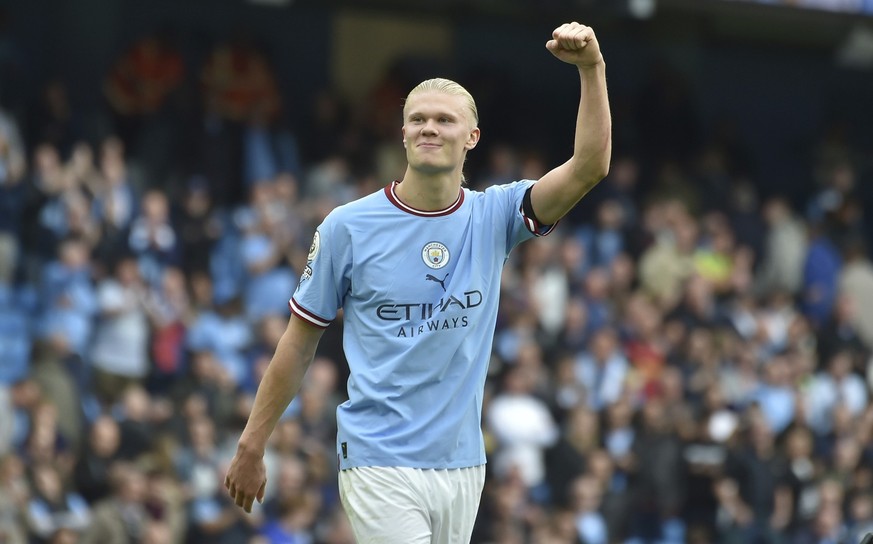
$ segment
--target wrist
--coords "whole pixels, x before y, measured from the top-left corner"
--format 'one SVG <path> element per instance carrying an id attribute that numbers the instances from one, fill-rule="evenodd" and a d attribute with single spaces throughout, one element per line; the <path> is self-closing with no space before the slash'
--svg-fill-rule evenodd
<path id="1" fill-rule="evenodd" d="M 577 67 L 580 71 L 588 71 L 597 69 L 605 66 L 605 62 L 601 54 L 597 60 L 591 63 L 582 64 L 578 64 Z"/>
<path id="2" fill-rule="evenodd" d="M 265 454 L 266 445 L 265 441 L 252 436 L 244 433 L 239 440 L 237 450 L 237 454 L 243 456 L 250 456 L 261 457 Z"/>

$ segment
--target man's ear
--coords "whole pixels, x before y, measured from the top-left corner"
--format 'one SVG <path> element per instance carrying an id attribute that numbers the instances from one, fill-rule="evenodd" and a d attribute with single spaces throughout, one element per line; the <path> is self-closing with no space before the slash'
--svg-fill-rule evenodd
<path id="1" fill-rule="evenodd" d="M 477 127 L 471 131 L 467 141 L 464 147 L 468 150 L 475 148 L 480 138 L 481 133 L 480 129 Z"/>
<path id="2" fill-rule="evenodd" d="M 405 127 L 401 127 L 402 141 L 404 148 L 406 147 L 406 140 L 405 131 Z"/>

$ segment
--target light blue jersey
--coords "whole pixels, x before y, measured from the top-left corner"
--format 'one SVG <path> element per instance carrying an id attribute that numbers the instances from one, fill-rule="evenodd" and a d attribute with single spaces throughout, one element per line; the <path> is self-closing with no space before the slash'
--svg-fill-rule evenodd
<path id="1" fill-rule="evenodd" d="M 327 327 L 342 307 L 344 312 L 344 350 L 351 370 L 348 385 L 349 400 L 337 408 L 339 467 L 386 466 L 421 468 L 462 468 L 486 463 L 480 424 L 483 390 L 496 322 L 502 268 L 513 246 L 534 236 L 547 234 L 552 228 L 540 226 L 522 211 L 523 194 L 535 182 L 527 180 L 477 191 L 462 189 L 456 202 L 444 211 L 419 211 L 400 202 L 394 192 L 397 181 L 375 193 L 335 209 L 317 229 L 309 254 L 309 262 L 290 303 L 292 313 L 316 326 Z"/>

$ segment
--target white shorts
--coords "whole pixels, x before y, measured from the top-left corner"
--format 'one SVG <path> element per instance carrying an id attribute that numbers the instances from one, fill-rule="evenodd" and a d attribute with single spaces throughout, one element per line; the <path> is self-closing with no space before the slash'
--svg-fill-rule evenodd
<path id="1" fill-rule="evenodd" d="M 469 544 L 479 505 L 485 477 L 485 465 L 459 469 L 419 469 L 400 467 L 360 467 L 343 470 L 339 472 L 339 489 L 342 502 L 358 544 Z"/>

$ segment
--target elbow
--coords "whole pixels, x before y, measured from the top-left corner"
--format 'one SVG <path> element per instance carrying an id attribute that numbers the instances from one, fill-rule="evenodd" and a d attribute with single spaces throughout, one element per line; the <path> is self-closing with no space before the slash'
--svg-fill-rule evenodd
<path id="1" fill-rule="evenodd" d="M 578 154 L 586 159 L 576 161 L 575 171 L 577 179 L 582 179 L 587 184 L 593 185 L 598 183 L 608 175 L 611 161 L 611 142 L 607 138 L 601 147 L 600 145 L 597 150 L 587 153 Z"/>
<path id="2" fill-rule="evenodd" d="M 599 164 L 597 164 L 591 176 L 593 182 L 597 183 L 604 179 L 608 175 L 609 171 L 610 164 L 608 158 Z"/>
<path id="3" fill-rule="evenodd" d="M 597 184 L 607 176 L 609 172 L 609 160 L 603 160 L 601 161 L 590 161 L 579 166 L 575 171 L 575 178 L 588 187 L 592 187 Z"/>

